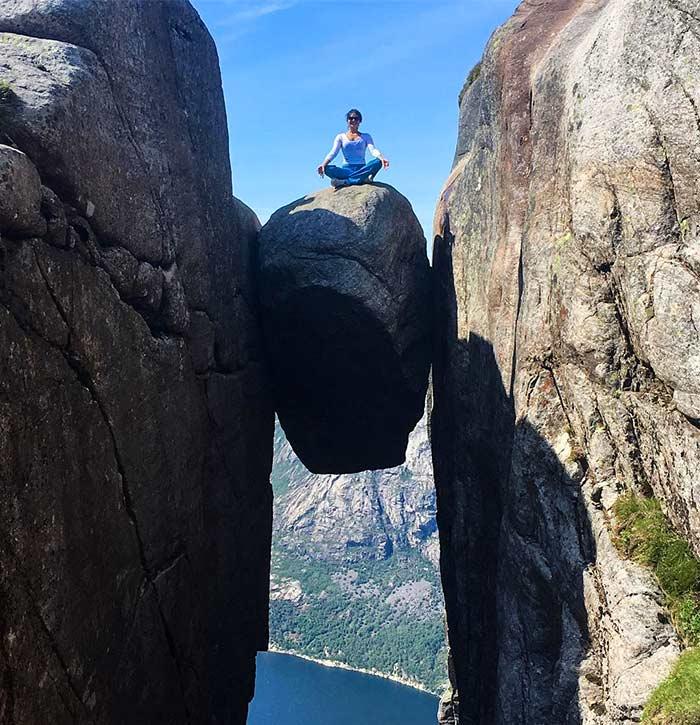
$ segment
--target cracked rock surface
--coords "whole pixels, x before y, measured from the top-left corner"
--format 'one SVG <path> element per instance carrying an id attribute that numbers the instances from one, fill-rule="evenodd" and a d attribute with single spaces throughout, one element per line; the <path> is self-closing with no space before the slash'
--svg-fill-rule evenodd
<path id="1" fill-rule="evenodd" d="M 398 466 L 404 461 L 408 436 L 423 414 L 431 350 L 430 274 L 424 236 L 408 201 L 389 185 L 374 184 L 315 192 L 275 212 L 260 232 L 258 256 L 261 310 L 266 346 L 273 376 L 276 410 L 290 444 L 308 469 L 316 473 L 347 473 Z"/>
<path id="2" fill-rule="evenodd" d="M 190 4 L 94 0 L 13 0 L 0 6 L 0 78 L 9 84 L 13 98 L 0 111 L 0 571 L 0 722 L 22 725 L 41 723 L 244 723 L 253 688 L 255 650 L 266 647 L 271 516 L 270 468 L 274 416 L 261 363 L 248 256 L 259 225 L 251 211 L 232 197 L 224 109 L 214 44 Z"/>
<path id="3" fill-rule="evenodd" d="M 700 351 L 699 192 L 700 17 L 696 3 L 688 0 L 549 0 L 521 3 L 513 18 L 492 37 L 482 62 L 461 93 L 458 153 L 437 207 L 434 266 L 439 323 L 434 370 L 435 404 L 431 422 L 446 605 L 461 723 L 638 723 L 646 698 L 671 667 L 680 648 L 650 574 L 619 558 L 610 537 L 612 503 L 626 489 L 656 495 L 677 528 L 700 554 L 698 392 Z"/>

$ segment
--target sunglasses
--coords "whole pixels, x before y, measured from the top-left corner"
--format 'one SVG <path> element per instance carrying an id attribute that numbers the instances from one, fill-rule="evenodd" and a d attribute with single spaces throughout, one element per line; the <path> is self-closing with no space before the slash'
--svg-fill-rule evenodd
<path id="1" fill-rule="evenodd" d="M 360 121 L 360 118 L 356 116 L 350 116 L 346 119 L 349 121 Z"/>

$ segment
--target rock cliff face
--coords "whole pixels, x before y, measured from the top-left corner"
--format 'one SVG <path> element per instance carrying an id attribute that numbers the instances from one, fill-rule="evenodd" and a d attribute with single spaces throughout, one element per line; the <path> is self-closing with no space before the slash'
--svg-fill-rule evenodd
<path id="1" fill-rule="evenodd" d="M 439 325 L 434 374 L 433 447 L 448 624 L 460 704 L 460 723 L 636 723 L 649 690 L 666 675 L 679 647 L 660 605 L 659 592 L 647 574 L 617 556 L 609 535 L 610 506 L 623 489 L 654 492 L 677 527 L 700 553 L 698 395 L 700 350 L 699 115 L 700 16 L 695 2 L 676 0 L 549 0 L 522 3 L 511 20 L 492 37 L 480 66 L 473 71 L 460 97 L 460 130 L 454 168 L 443 189 L 436 214 L 435 266 Z"/>
<path id="2" fill-rule="evenodd" d="M 422 415 L 430 362 L 430 273 L 422 230 L 407 200 L 388 185 L 377 184 L 316 192 L 277 211 L 261 231 L 259 245 L 261 312 L 275 390 L 276 411 L 292 447 L 308 469 L 316 473 L 345 473 L 393 467 L 403 463 L 408 436 Z"/>
<path id="3" fill-rule="evenodd" d="M 255 650 L 266 645 L 271 497 L 269 485 L 273 416 L 266 394 L 251 298 L 248 252 L 259 226 L 249 209 L 232 199 L 224 109 L 214 45 L 189 3 L 91 0 L 11 0 L 0 5 L 0 79 L 5 89 L 0 101 L 0 296 L 0 702 L 0 721 L 16 725 L 42 723 L 244 723 L 253 684 Z"/>

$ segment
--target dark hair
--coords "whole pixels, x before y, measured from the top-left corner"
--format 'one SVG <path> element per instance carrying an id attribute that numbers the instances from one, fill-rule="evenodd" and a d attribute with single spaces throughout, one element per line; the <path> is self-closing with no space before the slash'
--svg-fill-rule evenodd
<path id="1" fill-rule="evenodd" d="M 347 122 L 349 116 L 354 113 L 355 114 L 359 117 L 359 121 L 362 122 L 363 118 L 361 112 L 355 108 L 351 108 L 346 114 L 346 120 Z"/>

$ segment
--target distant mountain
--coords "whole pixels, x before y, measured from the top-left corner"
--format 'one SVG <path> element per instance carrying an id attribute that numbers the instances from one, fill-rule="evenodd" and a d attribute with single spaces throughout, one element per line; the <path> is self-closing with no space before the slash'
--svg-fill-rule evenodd
<path id="1" fill-rule="evenodd" d="M 316 558 L 346 562 L 374 559 L 386 559 L 396 550 L 416 550 L 437 567 L 439 550 L 435 512 L 436 505 L 429 444 L 426 422 L 422 420 L 410 438 L 405 465 L 393 469 L 336 475 L 317 475 L 309 473 L 295 456 L 278 423 L 276 429 L 273 480 L 276 501 L 274 530 L 277 541 L 287 548 Z"/>
<path id="2" fill-rule="evenodd" d="M 438 573 L 439 547 L 435 515 L 436 504 L 426 420 L 422 420 L 410 437 L 405 464 L 393 469 L 338 475 L 311 475 L 295 456 L 279 424 L 276 429 L 272 481 L 275 495 L 271 605 L 271 640 L 274 646 L 316 658 L 334 660 L 359 669 L 374 670 L 439 692 L 446 679 L 443 613 L 444 608 Z"/>

